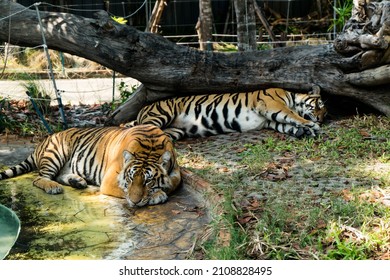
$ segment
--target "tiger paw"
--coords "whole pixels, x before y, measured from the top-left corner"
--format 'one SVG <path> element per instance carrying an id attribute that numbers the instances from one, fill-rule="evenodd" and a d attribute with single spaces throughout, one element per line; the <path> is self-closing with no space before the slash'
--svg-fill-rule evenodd
<path id="1" fill-rule="evenodd" d="M 54 181 L 44 177 L 39 176 L 33 181 L 33 185 L 45 191 L 46 193 L 51 194 L 59 194 L 63 193 L 63 186 L 60 184 Z"/>
<path id="2" fill-rule="evenodd" d="M 76 175 L 73 176 L 73 177 L 69 179 L 69 184 L 74 188 L 79 189 L 83 189 L 87 187 L 87 182 L 82 178 Z"/>
<path id="3" fill-rule="evenodd" d="M 308 130 L 306 134 L 308 136 L 317 137 L 320 133 L 321 130 L 319 125 L 317 123 L 313 123 L 314 125 L 312 127 L 308 128 Z"/>
<path id="4" fill-rule="evenodd" d="M 164 192 L 165 191 L 159 190 L 154 193 L 153 194 L 150 198 L 148 203 L 149 205 L 153 205 L 163 203 L 167 201 L 168 199 L 168 195 Z"/>
<path id="5" fill-rule="evenodd" d="M 59 194 L 63 193 L 63 187 L 61 185 L 58 185 L 50 187 L 44 189 L 46 193 L 56 195 L 54 194 Z"/>
<path id="6" fill-rule="evenodd" d="M 319 128 L 318 130 L 308 127 L 298 127 L 294 134 L 292 135 L 298 138 L 307 137 L 314 137 L 318 136 L 319 132 Z"/>
<path id="7" fill-rule="evenodd" d="M 305 135 L 303 136 L 310 137 L 317 137 L 318 135 L 318 131 L 311 128 L 305 128 Z"/>
<path id="8" fill-rule="evenodd" d="M 309 126 L 313 131 L 318 132 L 320 131 L 320 126 L 316 123 L 312 122 Z"/>

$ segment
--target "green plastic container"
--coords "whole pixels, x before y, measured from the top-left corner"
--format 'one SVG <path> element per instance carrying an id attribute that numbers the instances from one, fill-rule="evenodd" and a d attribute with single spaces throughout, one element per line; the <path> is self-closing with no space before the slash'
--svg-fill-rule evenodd
<path id="1" fill-rule="evenodd" d="M 0 204 L 0 260 L 4 259 L 8 254 L 11 249 L 15 243 L 18 237 L 20 230 L 20 221 L 16 214 L 10 209 Z"/>

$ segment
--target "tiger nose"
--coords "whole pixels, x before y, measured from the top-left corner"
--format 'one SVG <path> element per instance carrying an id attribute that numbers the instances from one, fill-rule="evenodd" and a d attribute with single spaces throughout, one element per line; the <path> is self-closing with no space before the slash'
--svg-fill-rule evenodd
<path id="1" fill-rule="evenodd" d="M 142 188 L 131 188 L 127 191 L 129 192 L 128 195 L 130 201 L 136 205 L 136 204 L 140 203 L 144 195 Z"/>
<path id="2" fill-rule="evenodd" d="M 319 114 L 317 117 L 317 122 L 318 122 L 322 123 L 324 120 L 324 116 L 326 115 L 322 114 Z"/>
<path id="3" fill-rule="evenodd" d="M 129 198 L 131 202 L 135 205 L 136 205 L 141 202 L 142 198 L 142 195 L 133 195 L 135 194 L 131 195 L 130 194 Z"/>

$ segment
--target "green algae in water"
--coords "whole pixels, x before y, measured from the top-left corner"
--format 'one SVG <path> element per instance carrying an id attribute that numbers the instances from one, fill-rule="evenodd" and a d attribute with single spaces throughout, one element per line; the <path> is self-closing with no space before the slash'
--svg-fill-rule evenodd
<path id="1" fill-rule="evenodd" d="M 128 209 L 126 200 L 97 194 L 93 187 L 83 190 L 78 190 L 65 186 L 63 194 L 55 195 L 50 195 L 32 185 L 32 181 L 38 175 L 31 173 L 18 177 L 0 181 L 0 203 L 13 210 L 18 216 L 21 222 L 21 230 L 17 241 L 6 258 L 12 260 L 107 259 L 180 259 L 186 257 L 186 252 L 194 243 L 195 236 L 204 231 L 204 226 L 208 221 L 208 215 L 202 215 L 185 209 L 200 209 L 199 203 L 188 191 L 185 187 L 181 188 L 164 204 L 144 207 L 137 209 Z"/>
<path id="2" fill-rule="evenodd" d="M 84 190 L 77 190 L 66 186 L 63 194 L 55 195 L 50 195 L 32 185 L 32 180 L 37 174 L 29 174 L 16 178 L 0 181 L 0 202 L 6 206 L 13 209 L 20 219 L 22 225 L 18 240 L 6 258 L 11 260 L 23 259 L 101 259 L 121 245 L 126 240 L 131 240 L 131 233 L 125 230 L 127 226 L 126 222 L 128 218 L 123 204 L 124 200 L 103 196 Z"/>
<path id="3" fill-rule="evenodd" d="M 15 243 L 18 237 L 20 230 L 20 221 L 16 214 L 10 209 L 0 204 L 0 259 L 4 259 L 8 254 L 10 250 Z"/>

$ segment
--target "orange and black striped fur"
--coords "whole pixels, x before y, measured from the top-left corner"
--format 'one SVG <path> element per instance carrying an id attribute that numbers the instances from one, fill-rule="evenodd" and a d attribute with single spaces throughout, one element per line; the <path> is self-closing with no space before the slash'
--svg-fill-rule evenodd
<path id="1" fill-rule="evenodd" d="M 0 173 L 0 180 L 20 175 L 38 169 L 39 175 L 32 184 L 50 194 L 63 193 L 63 185 L 69 185 L 75 188 L 86 188 L 87 184 L 100 186 L 100 193 L 117 197 L 126 198 L 130 206 L 141 206 L 162 203 L 168 199 L 168 195 L 178 187 L 181 181 L 180 169 L 176 160 L 176 154 L 171 139 L 157 127 L 152 125 L 143 125 L 132 128 L 106 127 L 96 128 L 72 128 L 49 136 L 37 146 L 34 152 L 25 160 L 19 164 Z"/>
<path id="2" fill-rule="evenodd" d="M 195 96 L 180 97 L 156 102 L 141 109 L 136 120 L 124 125 L 129 127 L 141 124 L 153 124 L 163 129 L 172 139 L 177 140 L 184 137 L 199 137 L 232 132 L 241 132 L 258 129 L 268 128 L 297 137 L 308 136 L 316 136 L 319 132 L 320 128 L 318 123 L 322 122 L 326 113 L 326 109 L 321 99 L 318 88 L 307 94 L 289 92 L 279 88 L 273 88 L 265 90 L 259 90 L 251 92 L 203 95 Z"/>

